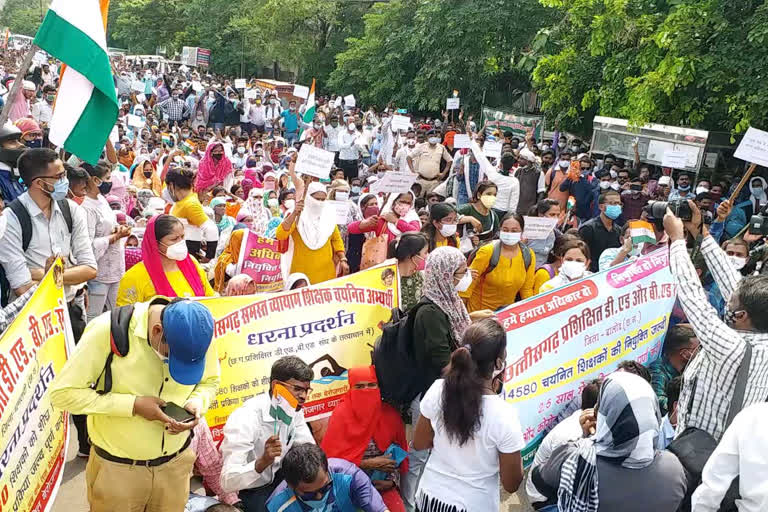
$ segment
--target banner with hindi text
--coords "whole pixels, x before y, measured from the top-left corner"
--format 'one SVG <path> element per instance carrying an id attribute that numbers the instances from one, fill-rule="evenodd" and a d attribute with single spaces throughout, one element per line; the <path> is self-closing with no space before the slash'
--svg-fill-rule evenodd
<path id="1" fill-rule="evenodd" d="M 68 342 L 72 337 L 63 288 L 63 267 L 60 259 L 46 275 L 28 302 L 0 338 L 0 445 L 2 452 L 0 459 L 0 510 L 27 511 L 41 512 L 50 510 L 62 478 L 69 432 L 68 413 L 53 408 L 47 391 L 54 377 L 63 367 L 68 357 Z"/>
<path id="2" fill-rule="evenodd" d="M 660 355 L 676 295 L 674 280 L 669 268 L 668 253 L 666 247 L 640 258 L 508 307 L 496 314 L 507 332 L 507 367 L 504 374 L 504 398 L 517 406 L 526 445 L 522 455 L 526 467 L 532 462 L 536 449 L 548 430 L 557 423 L 558 415 L 580 392 L 587 381 L 610 374 L 622 360 L 631 359 L 647 365 Z"/>
<path id="3" fill-rule="evenodd" d="M 399 291 L 396 262 L 388 263 L 314 286 L 274 294 L 201 299 L 202 303 L 211 310 L 215 320 L 214 340 L 221 367 L 221 379 L 219 391 L 206 416 L 215 440 L 221 440 L 223 427 L 229 415 L 252 396 L 268 391 L 271 366 L 280 357 L 291 355 L 299 357 L 313 368 L 312 390 L 304 406 L 305 417 L 310 420 L 328 417 L 348 388 L 347 368 L 370 365 L 374 343 L 381 333 L 381 326 L 391 318 L 391 309 L 399 306 Z"/>
<path id="4" fill-rule="evenodd" d="M 244 233 L 237 265 L 237 274 L 244 273 L 252 278 L 256 286 L 256 293 L 267 293 L 280 291 L 284 288 L 281 264 L 281 242 L 259 236 L 249 230 L 245 230 Z"/>

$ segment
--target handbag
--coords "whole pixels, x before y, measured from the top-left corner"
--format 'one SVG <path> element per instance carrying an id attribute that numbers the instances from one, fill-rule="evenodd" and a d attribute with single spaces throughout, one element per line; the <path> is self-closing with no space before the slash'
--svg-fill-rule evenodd
<path id="1" fill-rule="evenodd" d="M 388 245 L 388 238 L 386 232 L 386 226 L 385 224 L 384 232 L 372 238 L 368 239 L 363 243 L 361 260 L 360 265 L 360 270 L 364 270 L 379 264 L 386 260 Z"/>
<path id="2" fill-rule="evenodd" d="M 694 427 L 688 427 L 670 443 L 667 449 L 676 455 L 684 468 L 688 478 L 688 489 L 679 510 L 690 510 L 691 506 L 690 500 L 693 493 L 700 483 L 704 466 L 719 443 L 712 435 L 701 429 Z M 743 404 L 746 385 L 752 354 L 752 347 L 749 343 L 745 343 L 745 352 L 736 377 L 736 383 L 725 427 L 727 429 L 736 415 L 743 408 Z M 720 512 L 737 511 L 735 500 L 739 498 L 738 487 L 739 483 L 738 476 L 732 483 L 721 503 Z M 691 398 L 688 403 L 687 414 L 690 414 L 695 393 L 696 382 L 694 382 Z"/>

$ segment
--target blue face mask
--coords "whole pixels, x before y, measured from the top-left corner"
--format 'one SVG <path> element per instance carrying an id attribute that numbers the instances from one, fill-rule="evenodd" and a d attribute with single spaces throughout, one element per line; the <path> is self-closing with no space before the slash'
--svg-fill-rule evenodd
<path id="1" fill-rule="evenodd" d="M 38 139 L 34 139 L 30 141 L 25 141 L 25 143 L 26 147 L 31 148 L 41 148 L 43 142 L 42 138 Z"/>
<path id="2" fill-rule="evenodd" d="M 605 215 L 610 219 L 614 220 L 620 216 L 622 212 L 622 208 L 621 205 L 607 205 L 605 211 Z"/>
<path id="3" fill-rule="evenodd" d="M 56 201 L 64 200 L 67 196 L 69 189 L 69 183 L 68 178 L 64 177 L 55 183 L 53 192 L 49 193 L 52 199 Z"/>
<path id="4" fill-rule="evenodd" d="M 351 191 L 353 195 L 359 195 L 361 192 L 361 187 L 357 186 L 352 186 L 351 189 Z"/>
<path id="5" fill-rule="evenodd" d="M 332 490 L 327 491 L 321 500 L 306 500 L 299 498 L 301 502 L 311 509 L 309 510 L 326 511 L 327 503 L 331 494 Z"/>

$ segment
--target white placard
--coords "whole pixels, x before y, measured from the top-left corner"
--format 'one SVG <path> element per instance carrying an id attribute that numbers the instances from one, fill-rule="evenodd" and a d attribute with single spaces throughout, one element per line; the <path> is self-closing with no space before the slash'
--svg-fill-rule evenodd
<path id="1" fill-rule="evenodd" d="M 300 98 L 305 99 L 307 99 L 309 95 L 309 88 L 305 86 L 299 85 L 295 85 L 293 95 Z"/>
<path id="2" fill-rule="evenodd" d="M 248 86 L 247 85 L 246 79 L 235 79 L 235 88 L 238 89 L 244 89 Z"/>
<path id="3" fill-rule="evenodd" d="M 446 110 L 458 110 L 460 107 L 460 98 L 448 98 L 446 101 Z"/>
<path id="4" fill-rule="evenodd" d="M 396 131 L 403 130 L 408 130 L 410 125 L 410 120 L 407 116 L 399 115 L 393 115 L 392 118 L 392 129 Z"/>
<path id="5" fill-rule="evenodd" d="M 554 229 L 558 221 L 558 218 L 536 217 L 532 217 L 524 216 L 524 223 L 525 227 L 522 237 L 528 240 L 543 240 L 547 239 Z"/>
<path id="6" fill-rule="evenodd" d="M 146 100 L 146 95 L 142 93 L 136 95 L 136 100 L 140 103 L 144 103 Z"/>
<path id="7" fill-rule="evenodd" d="M 193 90 L 196 92 L 200 92 L 204 90 L 204 87 L 200 81 L 192 81 L 191 85 Z"/>
<path id="8" fill-rule="evenodd" d="M 768 132 L 750 127 L 745 134 L 734 155 L 735 157 L 748 162 L 757 164 L 765 167 L 768 166 Z"/>
<path id="9" fill-rule="evenodd" d="M 145 86 L 143 82 L 138 80 L 132 81 L 131 88 L 134 91 L 143 93 L 145 89 Z"/>
<path id="10" fill-rule="evenodd" d="M 140 117 L 132 114 L 128 114 L 127 119 L 128 126 L 138 128 L 143 128 L 145 125 L 145 121 Z"/>
<path id="11" fill-rule="evenodd" d="M 334 208 L 336 212 L 336 223 L 340 225 L 345 225 L 347 224 L 349 208 L 349 201 L 326 200 L 324 201 Z"/>
<path id="12" fill-rule="evenodd" d="M 376 193 L 403 193 L 409 191 L 419 175 L 409 172 L 386 172 L 370 188 L 371 192 Z"/>
<path id="13" fill-rule="evenodd" d="M 256 99 L 260 97 L 259 95 L 259 91 L 255 89 L 250 89 L 245 91 L 245 98 L 248 99 Z"/>
<path id="14" fill-rule="evenodd" d="M 322 179 L 328 179 L 334 162 L 335 153 L 318 148 L 310 144 L 303 144 L 300 149 L 295 168 L 298 173 L 315 177 Z"/>
<path id="15" fill-rule="evenodd" d="M 699 153 L 699 148 L 695 146 L 683 144 L 674 144 L 674 151 L 678 152 L 682 152 L 686 153 L 687 157 L 686 162 L 686 166 L 690 168 L 696 168 L 698 163 Z"/>
<path id="16" fill-rule="evenodd" d="M 114 126 L 110 134 L 109 139 L 113 144 L 113 145 L 119 142 L 119 131 L 117 126 Z"/>
<path id="17" fill-rule="evenodd" d="M 350 94 L 350 95 L 344 97 L 344 105 L 348 108 L 352 108 L 356 106 L 356 101 L 354 95 Z"/>
<path id="18" fill-rule="evenodd" d="M 494 141 L 486 140 L 483 145 L 483 153 L 486 157 L 499 159 L 501 156 L 502 143 L 498 141 Z"/>
<path id="19" fill-rule="evenodd" d="M 655 140 L 650 140 L 647 153 L 647 159 L 653 161 L 657 162 L 662 161 L 664 154 L 669 151 L 674 151 L 674 144 L 667 142 Z"/>
<path id="20" fill-rule="evenodd" d="M 459 149 L 470 148 L 471 144 L 470 138 L 468 134 L 454 134 L 454 149 Z"/>
<path id="21" fill-rule="evenodd" d="M 663 154 L 662 163 L 662 167 L 669 167 L 675 169 L 685 169 L 687 166 L 688 158 L 688 154 L 683 151 L 667 151 Z"/>

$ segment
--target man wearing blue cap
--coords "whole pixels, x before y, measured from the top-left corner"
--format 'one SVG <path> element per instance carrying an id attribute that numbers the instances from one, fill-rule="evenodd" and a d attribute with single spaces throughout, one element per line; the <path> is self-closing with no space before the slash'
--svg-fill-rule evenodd
<path id="1" fill-rule="evenodd" d="M 127 326 L 128 351 L 116 354 L 110 328 L 112 320 L 109 312 L 94 319 L 86 329 L 76 351 L 52 383 L 51 398 L 54 406 L 76 414 L 88 415 L 88 429 L 92 445 L 86 473 L 87 489 L 91 512 L 163 511 L 183 511 L 189 494 L 189 479 L 196 456 L 190 447 L 191 431 L 214 397 L 219 383 L 219 367 L 215 349 L 210 347 L 214 324 L 211 314 L 200 302 L 157 298 L 150 303 L 136 303 Z M 181 406 L 194 416 L 190 421 L 177 421 L 165 414 L 164 408 L 173 404 Z M 105 378 L 108 365 L 112 378 Z"/>

